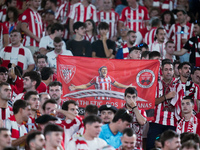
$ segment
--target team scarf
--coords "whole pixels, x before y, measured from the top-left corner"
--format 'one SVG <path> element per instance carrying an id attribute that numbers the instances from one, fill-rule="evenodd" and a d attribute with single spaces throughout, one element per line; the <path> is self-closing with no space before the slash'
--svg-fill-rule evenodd
<path id="1" fill-rule="evenodd" d="M 187 131 L 185 128 L 185 122 L 186 122 L 184 117 L 182 118 L 178 125 L 176 130 L 178 134 L 179 133 L 180 134 L 185 132 L 189 132 L 196 133 L 197 129 L 198 121 L 197 117 L 195 117 L 192 113 L 192 116 L 191 116 L 189 121 Z"/>
<path id="2" fill-rule="evenodd" d="M 129 50 L 126 42 L 123 46 L 122 51 L 123 49 L 123 58 L 126 59 L 127 59 L 129 54 Z"/>

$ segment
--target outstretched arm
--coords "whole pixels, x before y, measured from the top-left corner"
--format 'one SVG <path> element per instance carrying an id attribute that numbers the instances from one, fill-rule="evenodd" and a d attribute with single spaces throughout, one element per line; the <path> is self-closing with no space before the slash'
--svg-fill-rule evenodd
<path id="1" fill-rule="evenodd" d="M 132 84 L 128 85 L 125 85 L 120 83 L 116 81 L 112 84 L 114 84 L 115 87 L 116 85 L 116 87 L 125 89 L 129 87 L 133 87 L 136 88 L 136 86 L 132 86 Z"/>
<path id="2" fill-rule="evenodd" d="M 92 85 L 90 82 L 89 83 L 77 86 L 73 85 L 73 83 L 70 87 L 69 85 L 69 90 L 72 91 L 77 90 L 81 90 L 86 89 Z"/>

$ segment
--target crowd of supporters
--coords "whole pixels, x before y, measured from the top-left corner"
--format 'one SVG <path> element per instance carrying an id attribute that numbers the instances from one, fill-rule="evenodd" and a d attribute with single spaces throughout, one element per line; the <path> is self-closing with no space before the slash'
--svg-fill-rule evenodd
<path id="1" fill-rule="evenodd" d="M 115 149 L 120 150 L 149 150 L 153 149 L 174 150 L 198 150 L 200 145 L 200 62 L 200 19 L 199 1 L 191 0 L 0 0 L 0 150 L 12 149 L 47 150 L 111 150 Z M 94 105 L 87 105 L 83 117 L 79 116 L 79 110 L 77 101 L 63 99 L 63 85 L 57 79 L 57 55 L 89 57 L 97 58 L 146 60 L 160 60 L 160 66 L 156 91 L 154 110 L 145 111 L 137 106 L 138 93 L 135 87 L 123 85 L 114 81 L 113 85 L 126 88 L 124 95 L 125 104 L 123 108 L 117 108 L 109 104 L 98 107 Z M 85 89 L 96 82 L 80 86 L 70 85 L 70 91 Z M 107 72 L 107 68 L 104 66 L 99 69 L 101 79 L 107 78 L 102 72 Z M 154 119 L 147 121 L 147 114 Z"/>

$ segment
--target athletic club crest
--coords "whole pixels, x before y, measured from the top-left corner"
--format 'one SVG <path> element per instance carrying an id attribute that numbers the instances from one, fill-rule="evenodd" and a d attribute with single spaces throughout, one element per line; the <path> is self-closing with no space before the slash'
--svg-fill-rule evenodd
<path id="1" fill-rule="evenodd" d="M 66 65 L 60 64 L 59 67 L 61 77 L 66 84 L 68 84 L 72 79 L 75 73 L 76 69 L 76 67 L 71 65 Z"/>
<path id="2" fill-rule="evenodd" d="M 155 81 L 155 75 L 153 71 L 148 69 L 145 69 L 141 71 L 137 74 L 136 80 L 138 85 L 142 88 L 148 88 L 152 86 Z"/>

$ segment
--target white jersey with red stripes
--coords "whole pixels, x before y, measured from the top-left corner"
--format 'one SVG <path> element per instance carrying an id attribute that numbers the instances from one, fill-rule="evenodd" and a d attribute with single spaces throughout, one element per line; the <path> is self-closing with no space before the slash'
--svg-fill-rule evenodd
<path id="1" fill-rule="evenodd" d="M 12 107 L 8 106 L 7 108 L 0 108 L 0 120 L 4 120 L 3 121 L 8 119 L 12 114 L 13 116 L 13 112 Z"/>
<path id="2" fill-rule="evenodd" d="M 98 76 L 95 77 L 90 81 L 91 85 L 95 85 L 95 89 L 104 90 L 111 90 L 112 83 L 113 85 L 115 81 L 115 79 L 113 77 L 109 76 L 104 77 Z M 109 97 L 105 97 L 104 96 L 100 97 L 95 97 L 95 99 L 109 99 Z"/>
<path id="3" fill-rule="evenodd" d="M 148 20 L 149 20 L 148 11 L 146 8 L 146 7 L 138 5 L 136 9 L 134 9 L 130 7 L 128 7 L 124 8 L 119 19 L 119 21 L 123 22 L 124 24 L 125 22 L 125 26 L 126 26 L 131 30 L 137 31 L 136 32 L 145 27 L 145 21 Z"/>
<path id="4" fill-rule="evenodd" d="M 4 34 L 9 34 L 8 29 L 3 23 L 0 23 L 0 51 L 2 49 L 4 45 L 3 42 L 3 38 Z"/>
<path id="5" fill-rule="evenodd" d="M 86 32 L 86 36 L 85 34 L 84 39 L 92 43 L 97 40 L 98 40 L 97 35 L 96 37 L 93 35 L 88 35 Z"/>
<path id="6" fill-rule="evenodd" d="M 60 122 L 58 122 L 56 123 L 64 129 L 64 140 L 65 146 L 66 148 L 69 141 L 72 137 L 72 136 L 78 132 L 82 135 L 84 130 L 84 126 L 82 120 L 83 119 L 79 116 L 76 116 L 74 120 L 63 120 Z"/>
<path id="7" fill-rule="evenodd" d="M 162 2 L 159 1 L 161 0 L 153 0 L 153 7 L 157 7 L 160 8 L 161 12 L 162 13 L 167 10 L 171 10 L 170 11 L 174 9 L 174 0 L 165 0 Z"/>
<path id="8" fill-rule="evenodd" d="M 170 39 L 174 40 L 175 46 L 176 46 L 175 50 L 178 51 L 179 51 L 183 48 L 184 44 L 183 42 L 182 44 L 182 39 L 186 40 L 186 41 L 193 36 L 193 32 L 194 24 L 192 24 L 188 22 L 186 25 L 182 26 L 178 23 L 179 24 L 173 24 L 170 29 L 168 35 Z"/>
<path id="9" fill-rule="evenodd" d="M 25 23 L 29 26 L 26 27 L 35 35 L 39 38 L 41 38 L 43 33 L 42 34 L 43 30 L 42 19 L 40 15 L 37 11 L 33 11 L 33 10 L 29 8 L 27 9 L 26 9 L 22 15 L 21 19 L 21 23 Z M 26 46 L 32 46 L 39 47 L 39 42 L 38 42 L 29 36 L 25 34 L 24 36 L 23 45 Z"/>
<path id="10" fill-rule="evenodd" d="M 111 38 L 115 36 L 117 36 L 117 26 L 119 18 L 119 14 L 112 10 L 109 12 L 101 11 L 97 13 L 98 22 L 100 23 L 101 22 L 105 22 L 109 24 L 109 38 Z"/>
<path id="11" fill-rule="evenodd" d="M 171 25 L 169 24 L 164 24 L 166 25 L 162 25 L 162 26 L 166 31 L 167 34 L 169 34 L 169 29 L 170 31 Z"/>
<path id="12" fill-rule="evenodd" d="M 78 3 L 77 3 L 73 5 L 69 15 L 69 18 L 73 19 L 74 23 L 78 21 L 84 22 L 88 19 L 92 19 L 95 22 L 97 22 L 97 16 L 96 7 L 94 5 L 90 4 L 86 7 L 80 2 Z"/>
<path id="13" fill-rule="evenodd" d="M 149 51 L 158 51 L 160 53 L 161 57 L 161 59 L 165 59 L 166 52 L 165 47 L 165 42 L 163 43 L 158 43 L 157 39 L 156 42 L 155 40 L 152 44 L 148 45 L 149 47 Z"/>
<path id="14" fill-rule="evenodd" d="M 5 22 L 6 20 L 6 19 L 7 5 L 6 7 L 5 5 L 1 7 L 0 12 L 0 20 L 1 22 Z"/>
<path id="15" fill-rule="evenodd" d="M 151 27 L 151 30 L 145 34 L 144 42 L 148 45 L 153 43 L 154 41 L 154 40 L 156 33 L 157 27 L 153 27 L 152 29 Z"/>

